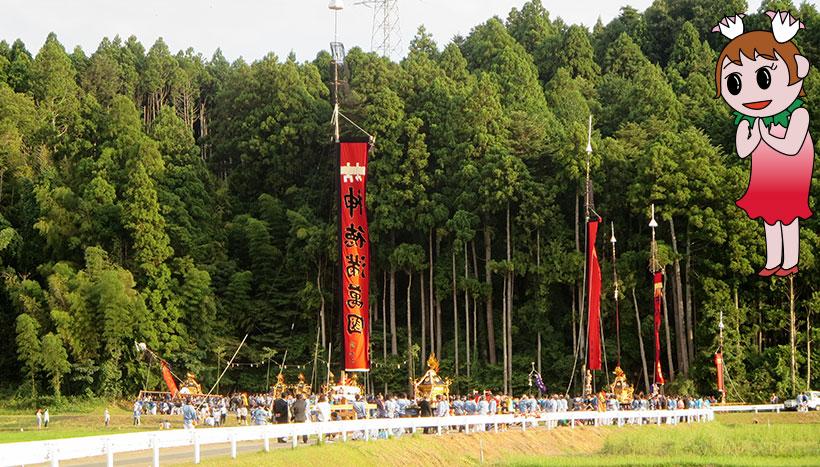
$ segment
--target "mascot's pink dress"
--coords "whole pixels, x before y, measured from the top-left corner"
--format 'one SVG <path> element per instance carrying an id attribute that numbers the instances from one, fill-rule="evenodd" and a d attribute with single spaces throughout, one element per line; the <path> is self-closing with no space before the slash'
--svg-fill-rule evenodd
<path id="1" fill-rule="evenodd" d="M 796 218 L 807 219 L 813 214 L 808 205 L 810 184 L 812 179 L 814 148 L 811 137 L 808 132 L 798 154 L 791 156 L 782 154 L 770 146 L 762 139 L 751 155 L 752 159 L 750 181 L 746 193 L 735 203 L 753 219 L 762 218 L 767 224 L 772 225 L 779 221 L 784 225 L 790 225 Z M 781 139 L 785 134 L 787 129 L 779 125 L 773 125 L 769 133 Z"/>

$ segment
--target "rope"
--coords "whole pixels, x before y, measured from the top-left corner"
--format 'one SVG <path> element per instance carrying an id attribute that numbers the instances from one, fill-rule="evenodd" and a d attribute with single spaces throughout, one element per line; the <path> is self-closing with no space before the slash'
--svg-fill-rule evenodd
<path id="1" fill-rule="evenodd" d="M 366 131 L 346 116 L 340 111 L 337 111 L 338 115 L 342 117 L 343 118 L 357 129 L 369 137 L 372 144 L 375 144 L 375 137 Z"/>
<path id="2" fill-rule="evenodd" d="M 231 358 L 228 364 L 222 372 L 217 380 L 203 400 L 197 408 L 198 411 L 211 395 L 213 391 L 219 383 L 226 372 L 227 372 L 228 368 L 235 358 L 244 344 L 249 334 L 247 332 L 240 344 Z"/>

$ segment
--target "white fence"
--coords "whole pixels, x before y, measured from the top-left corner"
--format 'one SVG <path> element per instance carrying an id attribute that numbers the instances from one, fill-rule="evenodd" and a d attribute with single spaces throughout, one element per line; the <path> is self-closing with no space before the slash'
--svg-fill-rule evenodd
<path id="1" fill-rule="evenodd" d="M 335 433 L 344 441 L 353 438 L 368 440 L 380 437 L 389 437 L 424 429 L 439 434 L 448 429 L 460 429 L 467 433 L 478 431 L 498 431 L 499 427 L 524 430 L 540 426 L 552 429 L 562 423 L 573 428 L 579 421 L 590 421 L 594 425 L 653 424 L 687 423 L 713 420 L 714 414 L 710 408 L 681 410 L 590 412 L 568 412 L 546 413 L 531 417 L 512 415 L 462 416 L 356 420 L 238 427 L 185 430 L 181 429 L 19 443 L 0 444 L 0 465 L 7 466 L 48 463 L 56 467 L 63 460 L 105 456 L 108 466 L 114 466 L 114 454 L 152 450 L 154 467 L 159 466 L 160 449 L 192 446 L 192 461 L 199 464 L 201 457 L 201 445 L 230 444 L 231 456 L 236 458 L 237 442 L 258 441 L 265 451 L 270 450 L 270 439 L 285 438 L 296 448 L 298 438 L 304 435 L 315 435 L 320 438 Z"/>
<path id="2" fill-rule="evenodd" d="M 784 404 L 765 404 L 761 405 L 739 405 L 717 406 L 713 406 L 712 409 L 716 412 L 753 412 L 757 413 L 761 411 L 774 411 L 778 413 L 782 410 L 785 410 Z"/>

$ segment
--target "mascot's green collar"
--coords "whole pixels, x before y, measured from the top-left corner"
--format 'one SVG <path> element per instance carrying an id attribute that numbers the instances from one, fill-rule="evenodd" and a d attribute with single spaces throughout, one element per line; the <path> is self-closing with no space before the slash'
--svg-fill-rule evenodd
<path id="1" fill-rule="evenodd" d="M 788 108 L 774 115 L 766 117 L 762 117 L 763 124 L 768 128 L 775 124 L 779 125 L 785 128 L 788 127 L 789 122 L 789 118 L 793 111 L 801 107 L 804 102 L 798 97 Z M 741 121 L 746 120 L 752 127 L 755 123 L 755 117 L 749 116 L 737 111 L 733 111 L 735 118 L 734 124 L 737 126 Z"/>

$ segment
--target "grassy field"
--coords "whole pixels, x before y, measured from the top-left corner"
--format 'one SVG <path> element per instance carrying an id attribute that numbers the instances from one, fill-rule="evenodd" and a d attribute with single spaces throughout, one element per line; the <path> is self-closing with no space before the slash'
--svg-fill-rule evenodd
<path id="1" fill-rule="evenodd" d="M 38 430 L 36 426 L 35 410 L 22 410 L 0 404 L 0 443 L 18 442 L 124 433 L 138 431 L 150 431 L 159 429 L 159 423 L 167 417 L 175 429 L 182 426 L 181 416 L 166 417 L 142 415 L 140 427 L 134 427 L 129 402 L 113 403 L 109 404 L 101 400 L 86 400 L 67 404 L 62 408 L 50 408 L 50 423 L 47 429 Z M 111 422 L 108 428 L 104 427 L 103 416 L 106 407 L 110 410 Z M 227 426 L 236 425 L 234 417 L 229 416 Z"/>
<path id="2" fill-rule="evenodd" d="M 204 461 L 206 465 L 252 466 L 261 465 L 324 465 L 332 458 L 335 467 L 370 465 L 468 465 L 479 464 L 525 466 L 552 465 L 580 466 L 603 465 L 667 465 L 671 466 L 736 465 L 820 465 L 820 412 L 804 413 L 718 414 L 716 423 L 673 426 L 615 427 L 579 427 L 572 429 L 513 431 L 499 433 L 449 434 L 440 437 L 420 435 L 369 442 L 332 443 L 295 449 L 277 449 L 273 452 L 243 455 L 236 461 L 220 458 Z M 0 406 L 0 443 L 98 435 L 157 429 L 162 417 L 142 416 L 142 427 L 134 427 L 127 403 L 108 405 L 100 400 L 52 411 L 50 428 L 37 431 L 33 414 Z M 112 422 L 110 428 L 103 427 L 102 415 L 106 405 L 111 412 Z M 181 417 L 172 417 L 172 423 L 178 427 Z M 235 424 L 234 417 L 228 417 L 229 425 Z"/>
<path id="3" fill-rule="evenodd" d="M 322 465 L 332 460 L 334 467 L 371 465 L 388 466 L 455 465 L 542 466 L 596 466 L 600 465 L 623 466 L 641 465 L 682 466 L 743 466 L 766 465 L 789 466 L 820 465 L 820 414 L 722 414 L 715 423 L 672 426 L 614 427 L 579 427 L 572 429 L 513 431 L 502 433 L 451 434 L 439 437 L 419 435 L 387 440 L 328 444 L 240 456 L 237 460 L 218 458 L 205 461 L 204 465 L 240 467 L 262 465 L 279 466 Z"/>

